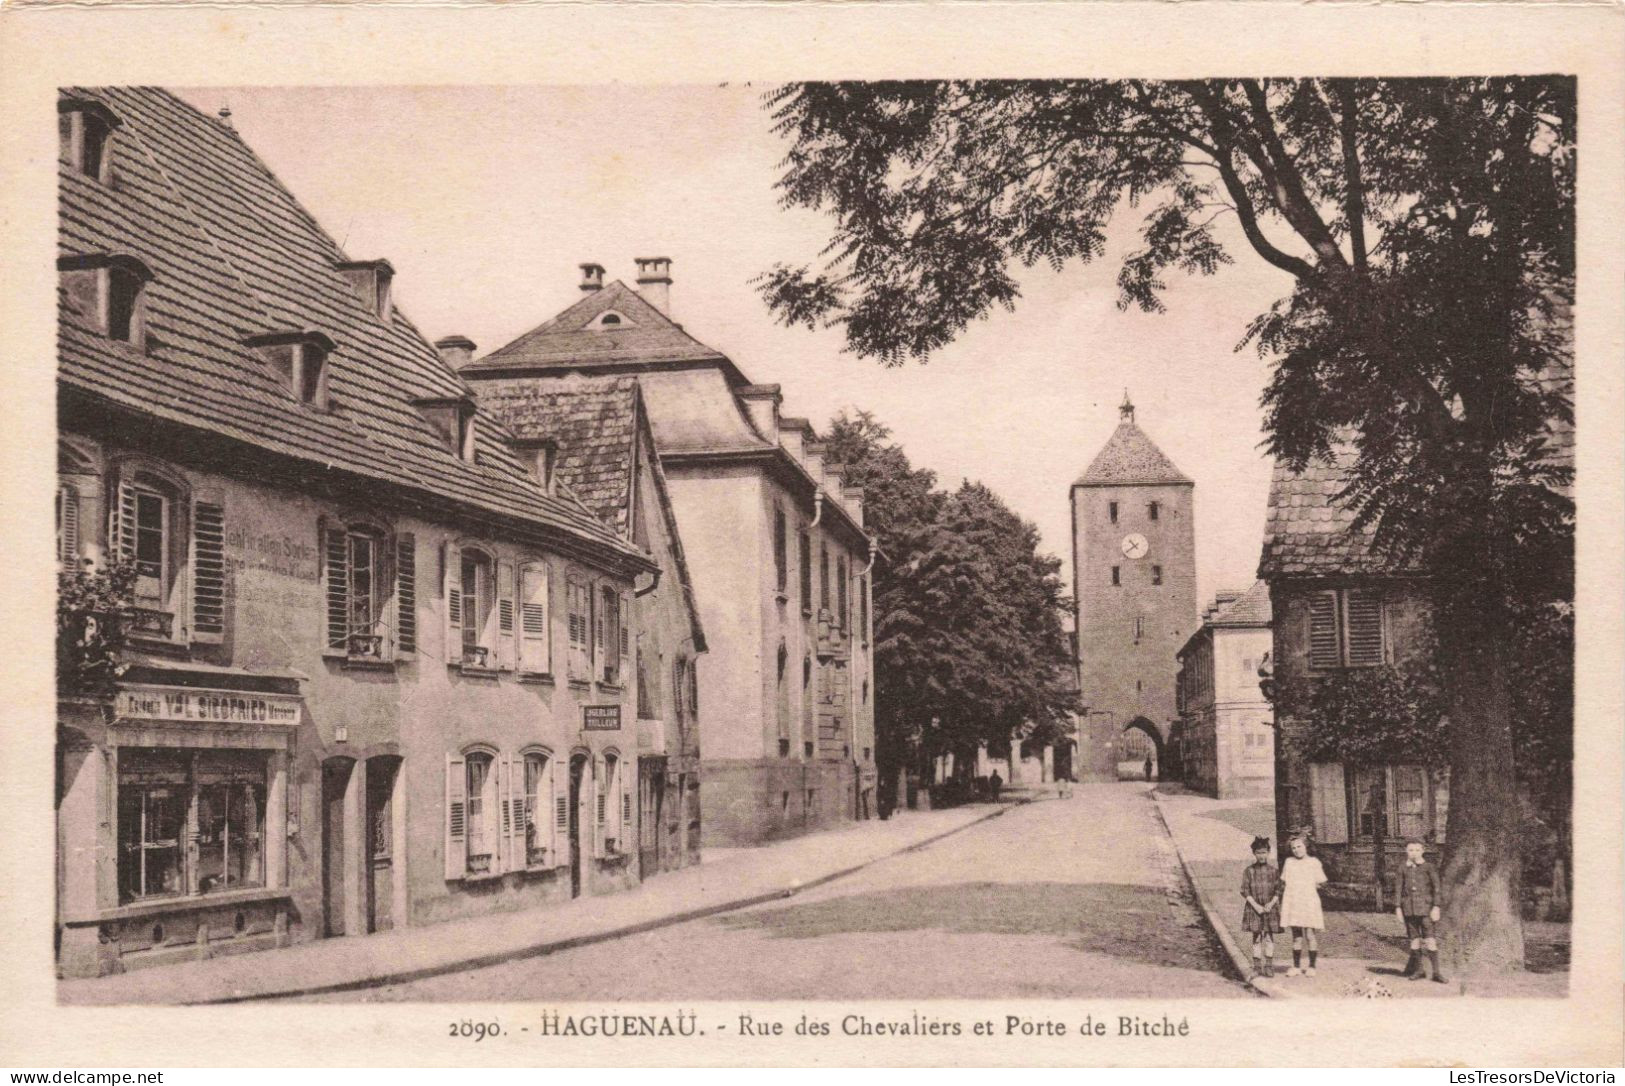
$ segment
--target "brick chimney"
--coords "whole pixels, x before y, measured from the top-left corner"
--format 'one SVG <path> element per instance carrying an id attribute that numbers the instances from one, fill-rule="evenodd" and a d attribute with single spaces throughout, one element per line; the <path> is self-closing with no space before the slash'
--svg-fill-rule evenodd
<path id="1" fill-rule="evenodd" d="M 672 281 L 670 273 L 671 259 L 666 257 L 644 257 L 635 259 L 638 271 L 636 283 L 641 296 L 664 315 L 670 316 L 670 288 Z"/>
<path id="2" fill-rule="evenodd" d="M 581 291 L 590 293 L 601 290 L 604 284 L 605 268 L 600 264 L 588 262 L 579 265 L 582 276 L 579 286 Z"/>
<path id="3" fill-rule="evenodd" d="M 442 360 L 448 367 L 455 371 L 471 362 L 476 346 L 472 340 L 460 335 L 452 335 L 437 340 L 434 345 L 439 353 Z"/>

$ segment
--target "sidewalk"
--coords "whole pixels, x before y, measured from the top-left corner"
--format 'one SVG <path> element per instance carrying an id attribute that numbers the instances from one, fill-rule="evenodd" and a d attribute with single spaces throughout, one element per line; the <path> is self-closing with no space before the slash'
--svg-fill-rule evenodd
<path id="1" fill-rule="evenodd" d="M 757 848 L 727 850 L 724 858 L 660 875 L 625 893 L 584 898 L 548 908 L 491 915 L 349 939 L 323 940 L 272 951 L 157 967 L 104 978 L 58 981 L 60 1004 L 101 1005 L 132 1003 L 220 1003 L 360 989 L 493 965 L 623 936 L 785 897 L 856 871 L 878 860 L 923 846 L 1038 797 L 1038 793 L 1011 795 L 998 805 L 978 804 L 938 811 L 900 811 L 887 821 L 869 821 Z"/>
<path id="2" fill-rule="evenodd" d="M 1325 910 L 1327 928 L 1319 936 L 1321 949 L 1316 977 L 1283 975 L 1292 964 L 1290 932 L 1276 936 L 1275 978 L 1253 977 L 1250 956 L 1251 937 L 1241 928 L 1240 876 L 1250 859 L 1250 841 L 1256 836 L 1275 837 L 1273 803 L 1268 800 L 1215 800 L 1196 794 L 1158 789 L 1155 796 L 1180 857 L 1207 913 L 1238 970 L 1256 990 L 1273 997 L 1392 998 L 1440 998 L 1463 994 L 1459 985 L 1406 980 L 1401 974 L 1409 951 L 1400 921 L 1390 913 Z M 1480 997 L 1563 998 L 1567 993 L 1568 970 L 1563 966 L 1542 972 L 1529 972 L 1497 979 L 1471 994 Z M 1526 923 L 1526 939 L 1531 945 L 1531 959 L 1566 961 L 1567 924 Z"/>

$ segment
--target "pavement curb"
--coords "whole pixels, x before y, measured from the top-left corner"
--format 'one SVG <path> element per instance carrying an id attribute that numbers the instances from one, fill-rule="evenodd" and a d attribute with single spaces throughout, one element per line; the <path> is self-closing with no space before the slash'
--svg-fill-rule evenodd
<path id="1" fill-rule="evenodd" d="M 178 1006 L 217 1005 L 302 997 L 370 989 L 506 964 L 643 933 L 791 897 L 851 875 L 884 860 L 918 850 L 1003 815 L 1015 808 L 1037 801 L 1037 796 L 1018 798 L 979 817 L 897 849 L 797 885 L 670 914 L 611 929 L 537 943 L 448 962 L 321 985 L 183 1001 Z"/>
<path id="2" fill-rule="evenodd" d="M 1250 956 L 1244 952 L 1219 918 L 1215 907 L 1191 871 L 1177 836 L 1173 831 L 1163 806 L 1162 797 L 1153 790 L 1154 805 L 1159 819 L 1172 844 L 1186 882 L 1192 891 L 1205 920 L 1225 951 L 1238 975 L 1246 986 L 1260 995 L 1272 998 L 1290 998 L 1287 994 L 1253 972 Z"/>

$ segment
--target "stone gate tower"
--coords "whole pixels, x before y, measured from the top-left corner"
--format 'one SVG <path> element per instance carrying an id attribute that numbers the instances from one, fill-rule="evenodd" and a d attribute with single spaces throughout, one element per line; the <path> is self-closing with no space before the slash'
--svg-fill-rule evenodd
<path id="1" fill-rule="evenodd" d="M 1137 727 L 1152 734 L 1159 756 L 1175 715 L 1176 654 L 1197 624 L 1193 485 L 1135 423 L 1135 410 L 1125 391 L 1118 428 L 1071 489 L 1077 635 L 1082 701 L 1089 711 L 1081 720 L 1076 769 L 1080 780 L 1113 780 L 1125 729 Z"/>

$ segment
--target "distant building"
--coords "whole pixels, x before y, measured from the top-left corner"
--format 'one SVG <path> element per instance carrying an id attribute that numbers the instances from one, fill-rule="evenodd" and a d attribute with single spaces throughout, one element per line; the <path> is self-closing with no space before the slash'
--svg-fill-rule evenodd
<path id="1" fill-rule="evenodd" d="M 1088 711 L 1081 717 L 1075 763 L 1079 780 L 1116 780 L 1118 763 L 1144 743 L 1160 765 L 1163 746 L 1176 715 L 1176 654 L 1196 625 L 1194 511 L 1194 486 L 1135 423 L 1135 408 L 1125 395 L 1118 428 L 1071 489 L 1078 652 L 1082 701 Z"/>
<path id="2" fill-rule="evenodd" d="M 824 463 L 824 448 L 807 420 L 781 417 L 779 387 L 752 384 L 731 359 L 687 334 L 669 315 L 670 260 L 640 259 L 637 291 L 617 281 L 605 285 L 602 266 L 583 264 L 582 300 L 536 328 L 459 371 L 503 417 L 532 390 L 578 375 L 631 377 L 640 387 L 704 625 L 708 650 L 697 662 L 704 841 L 720 844 L 755 843 L 874 815 L 876 781 L 870 591 L 871 541 L 863 529 L 861 489 L 844 487 L 839 465 Z"/>
<path id="3" fill-rule="evenodd" d="M 659 575 L 640 582 L 632 594 L 629 654 L 632 672 L 619 680 L 634 688 L 636 711 L 637 793 L 640 867 L 645 877 L 698 861 L 701 841 L 700 768 L 701 738 L 696 716 L 697 661 L 706 643 L 668 489 L 637 380 L 630 376 L 571 376 L 555 381 L 508 385 L 488 390 L 481 403 L 515 435 L 515 446 L 595 512 L 608 525 L 659 562 Z M 474 344 L 455 336 L 438 344 L 455 365 L 465 361 Z"/>
<path id="4" fill-rule="evenodd" d="M 1274 744 L 1271 709 L 1260 688 L 1259 668 L 1272 648 L 1270 603 L 1267 583 L 1259 581 L 1245 592 L 1222 590 L 1204 614 L 1201 625 L 1180 650 L 1178 677 L 1180 759 L 1185 784 L 1220 799 L 1273 796 Z"/>
<path id="5" fill-rule="evenodd" d="M 129 635 L 111 695 L 64 683 L 57 711 L 57 955 L 64 976 L 94 975 L 533 906 L 626 888 L 640 880 L 633 760 L 637 755 L 628 616 L 634 592 L 659 572 L 653 559 L 514 453 L 503 432 L 392 301 L 388 262 L 351 260 L 227 125 L 157 88 L 67 90 L 59 97 L 58 420 L 57 558 L 61 568 L 97 571 L 128 562 L 136 576 L 129 604 L 84 626 L 119 622 Z M 600 617 L 597 639 L 579 639 L 590 613 Z"/>

